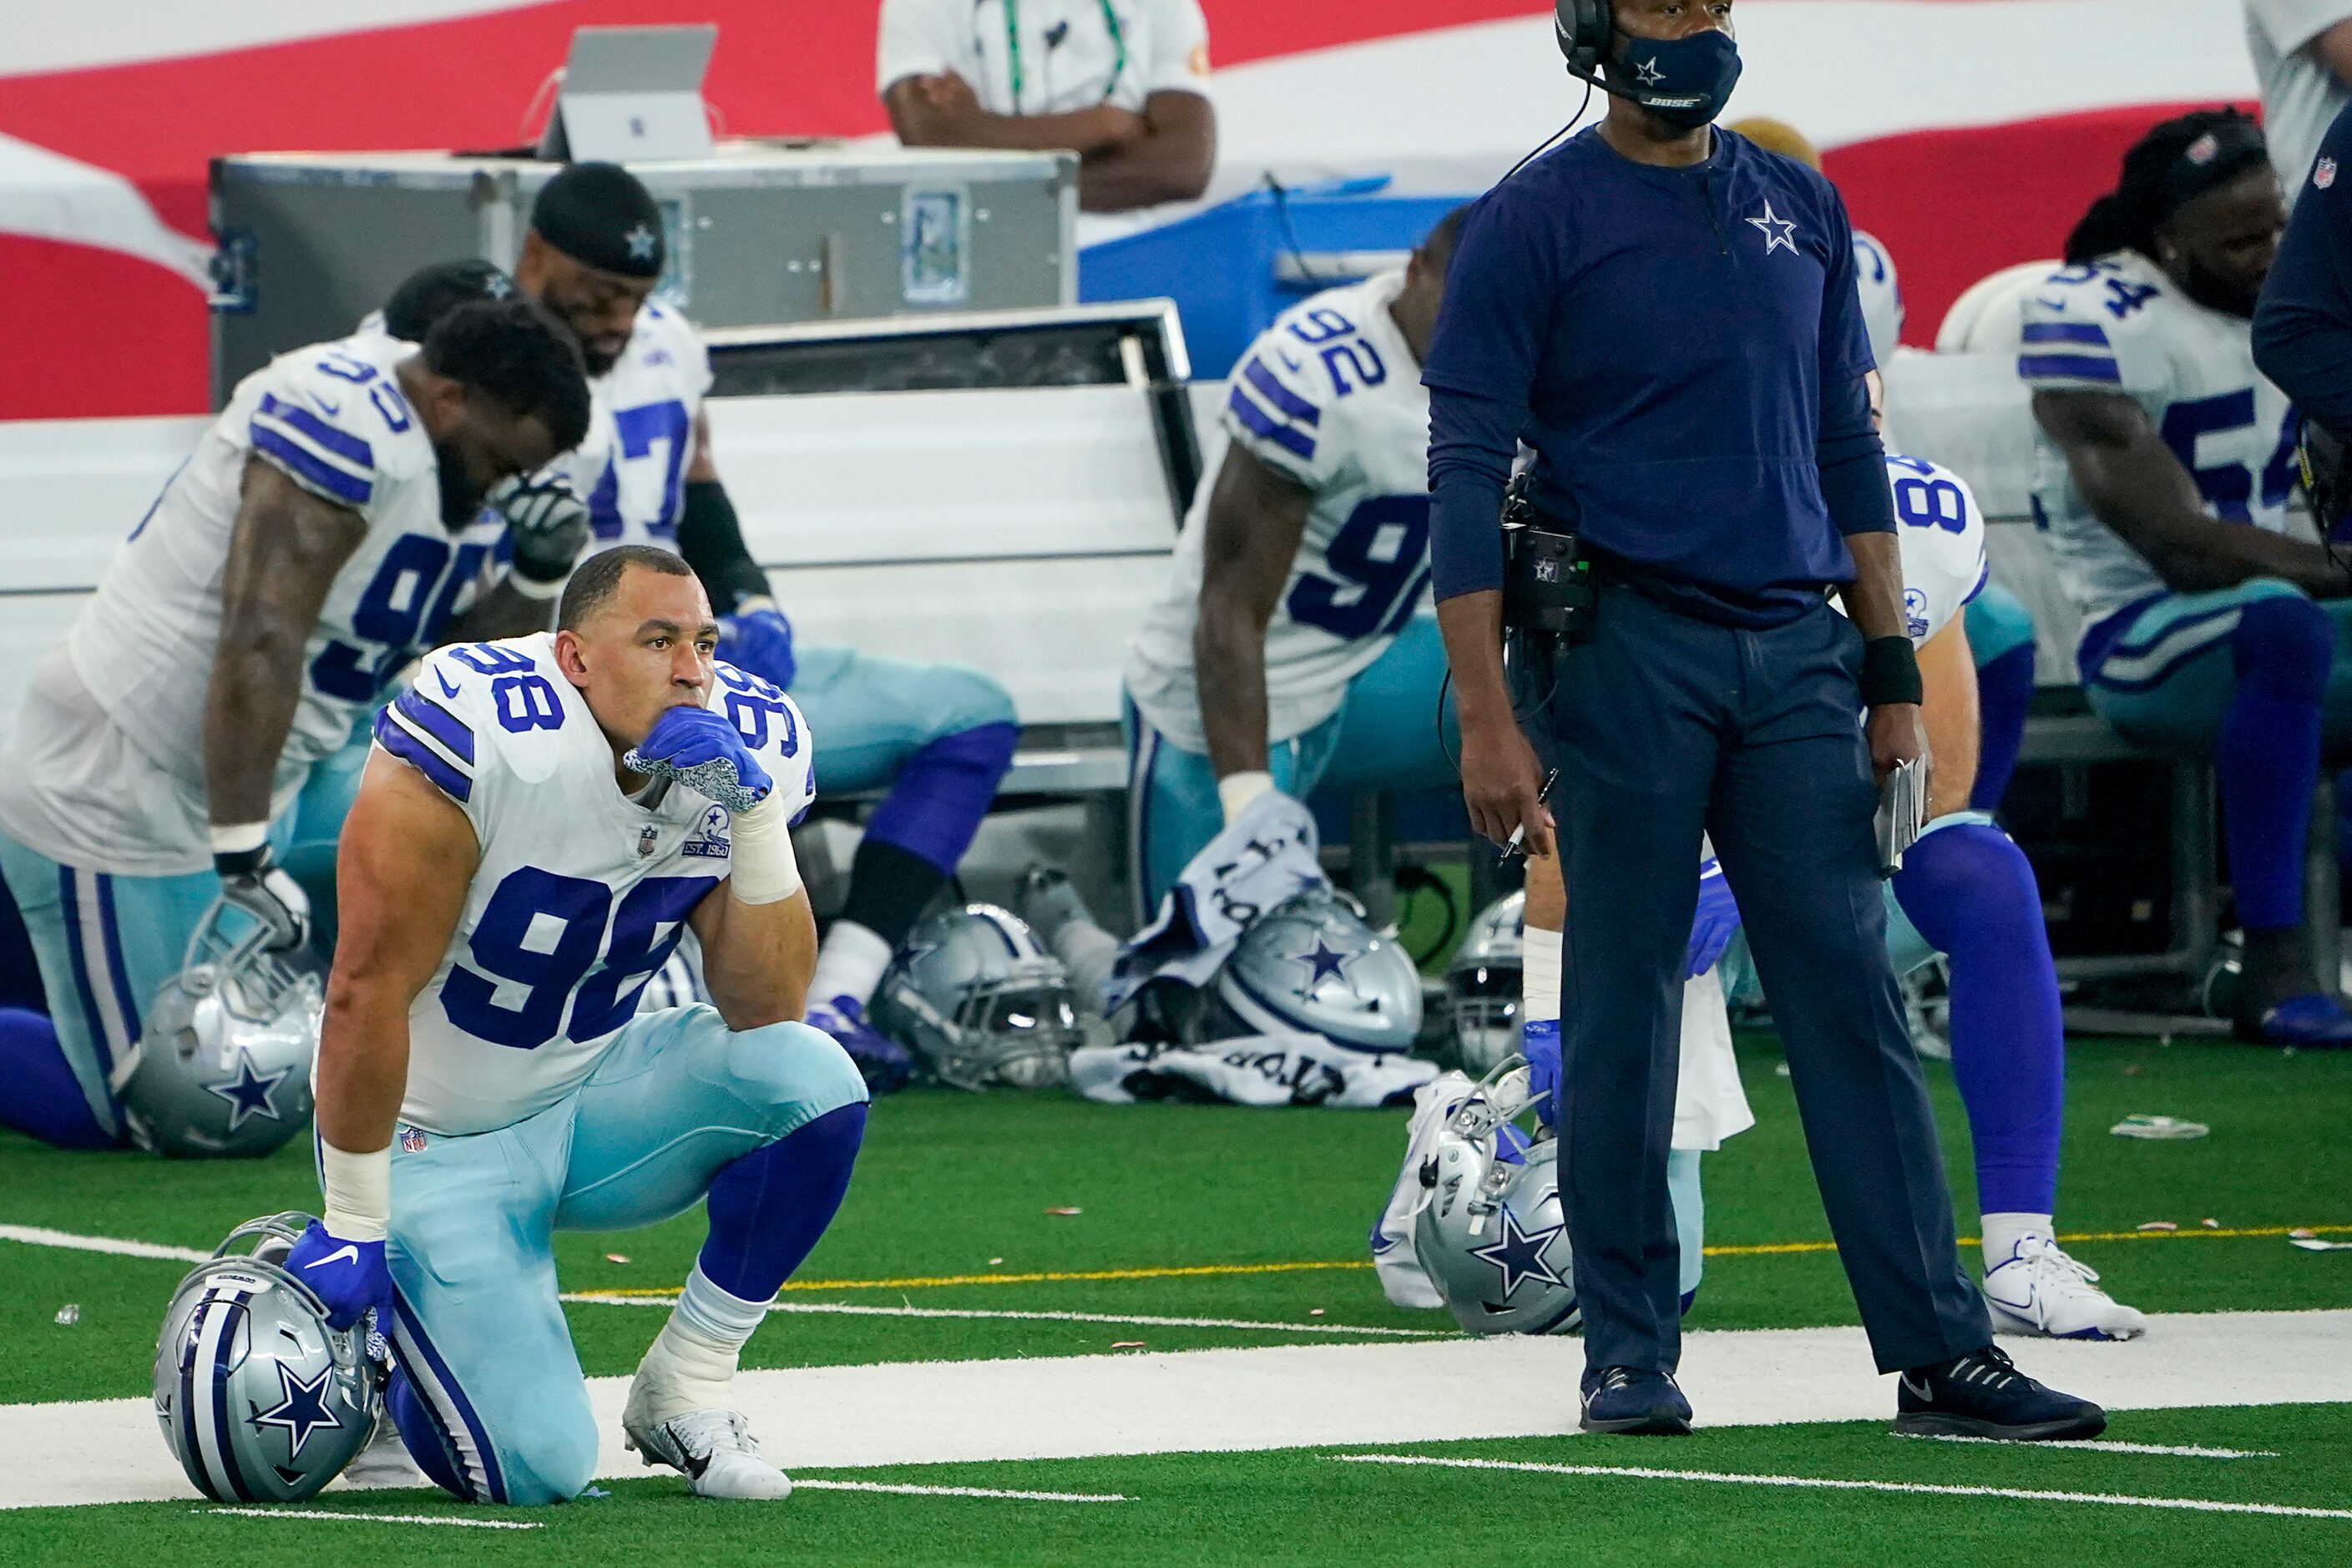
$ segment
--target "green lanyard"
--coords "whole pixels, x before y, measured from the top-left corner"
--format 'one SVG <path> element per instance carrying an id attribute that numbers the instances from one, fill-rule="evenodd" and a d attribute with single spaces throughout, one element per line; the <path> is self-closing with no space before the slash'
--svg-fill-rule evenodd
<path id="1" fill-rule="evenodd" d="M 1018 0 L 1001 0 L 1007 40 L 1012 112 L 1017 115 L 1022 112 L 1021 100 L 1024 78 L 1017 16 Z M 1127 57 L 1122 26 L 1109 0 L 1097 0 L 1115 53 L 1113 68 L 1100 101 L 1108 102 L 1125 68 Z"/>

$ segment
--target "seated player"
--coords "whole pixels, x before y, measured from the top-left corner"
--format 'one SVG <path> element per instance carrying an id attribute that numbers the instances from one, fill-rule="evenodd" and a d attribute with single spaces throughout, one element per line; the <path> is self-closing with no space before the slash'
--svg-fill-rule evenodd
<path id="1" fill-rule="evenodd" d="M 719 628 L 686 563 L 665 550 L 628 545 L 583 563 L 562 595 L 557 632 L 441 650 L 384 712 L 341 846 L 344 914 L 315 1074 L 324 1210 L 286 1260 L 346 1328 L 373 1307 L 395 1349 L 387 1402 L 406 1448 L 428 1476 L 461 1499 L 521 1504 L 572 1499 L 593 1475 L 598 1434 L 556 1289 L 551 1233 L 650 1225 L 707 1200 L 710 1230 L 677 1306 L 639 1366 L 622 1421 L 630 1445 L 712 1498 L 779 1498 L 789 1492 L 730 1402 L 738 1352 L 841 1203 L 866 1121 L 866 1089 L 836 1044 L 800 1023 L 816 940 L 788 830 L 811 792 L 812 738 L 793 701 L 766 681 L 712 660 Z M 639 991 L 691 926 L 713 1005 L 638 1013 Z"/>
<path id="2" fill-rule="evenodd" d="M 2259 128 L 2232 110 L 2194 112 L 2158 125 L 2126 153 L 2118 189 L 2096 201 L 2067 240 L 2066 267 L 2022 302 L 2018 372 L 2032 390 L 2037 444 L 2034 501 L 2066 591 L 2084 616 L 2078 660 L 2092 709 L 2135 741 L 2212 757 L 2220 778 L 2225 842 L 2247 956 L 2234 1018 L 2241 1039 L 2279 1045 L 2352 1047 L 2352 1016 L 2312 972 L 2300 938 L 2306 825 L 2325 741 L 2352 742 L 2352 674 L 2340 630 L 2352 617 L 2352 579 L 2325 546 L 2288 531 L 2297 418 L 2252 361 L 2250 321 L 2286 216 Z"/>
<path id="3" fill-rule="evenodd" d="M 835 646 L 800 646 L 746 546 L 713 458 L 703 400 L 711 381 L 707 356 L 688 321 L 650 297 L 666 259 L 661 212 L 642 184 L 618 166 L 583 163 L 563 170 L 538 195 L 515 272 L 515 284 L 568 321 L 582 339 L 596 403 L 591 437 L 562 467 L 591 502 L 596 547 L 623 542 L 674 545 L 698 574 L 721 616 L 723 647 L 729 660 L 791 692 L 826 740 L 825 790 L 847 794 L 889 786 L 866 825 L 844 910 L 825 934 L 811 994 L 811 1022 L 835 1035 L 879 1084 L 894 1088 L 912 1065 L 904 1049 L 869 1026 L 865 1013 L 893 952 L 961 860 L 1009 766 L 1019 731 L 1010 696 L 987 676 L 960 666 L 914 664 Z"/>
<path id="4" fill-rule="evenodd" d="M 1921 459 L 1888 457 L 1911 636 L 1916 647 L 1933 763 L 1926 830 L 1886 888 L 1888 948 L 1898 975 L 1943 954 L 1949 960 L 1951 1063 L 1973 1135 L 1988 1306 L 2000 1331 L 2067 1338 L 2132 1339 L 2145 1331 L 2144 1316 L 2098 1289 L 2095 1275 L 2056 1246 L 2053 1215 L 2063 1108 L 2064 1055 L 2062 1007 L 2036 879 L 2021 850 L 1971 800 L 1977 746 L 1975 668 L 1963 607 L 1984 577 L 1985 523 L 1971 493 L 1956 474 Z M 1549 1072 L 1558 1073 L 1558 1026 L 1545 1041 L 1540 1022 L 1559 1016 L 1563 897 L 1557 860 L 1531 859 L 1528 882 L 1525 1016 L 1531 1059 L 1549 1050 Z M 1693 973 L 1712 965 L 1731 942 L 1740 917 L 1723 877 L 1710 867 L 1703 879 L 1692 945 Z M 1744 947 L 1734 948 L 1726 971 L 1745 970 Z M 1738 992 L 1744 975 L 1726 973 L 1724 991 Z"/>
<path id="5" fill-rule="evenodd" d="M 1419 614 L 1428 595 L 1427 395 L 1418 377 L 1464 213 L 1459 209 L 1434 226 L 1404 269 L 1318 294 L 1284 312 L 1243 356 L 1176 551 L 1171 581 L 1131 644 L 1125 676 L 1129 739 L 1129 865 L 1141 914 L 1153 909 L 1187 862 L 1261 792 L 1275 788 L 1303 798 L 1321 783 L 1431 787 L 1454 782 L 1436 716 L 1445 664 L 1433 617 Z"/>
<path id="6" fill-rule="evenodd" d="M 352 730 L 402 668 L 459 617 L 493 620 L 524 601 L 526 558 L 468 610 L 468 597 L 504 524 L 484 496 L 583 439 L 590 405 L 573 337 L 544 310 L 516 301 L 479 303 L 449 317 L 421 348 L 372 333 L 291 352 L 247 377 L 114 558 L 64 641 L 38 661 L 0 769 L 0 863 L 36 950 L 55 1026 L 13 1014 L 0 1030 L 0 1117 L 37 1137 L 79 1147 L 113 1143 L 125 1131 L 108 1078 L 142 1034 L 142 1011 L 181 964 L 195 923 L 222 893 L 289 948 L 310 939 L 313 905 L 331 899 L 332 846 L 357 780 Z"/>

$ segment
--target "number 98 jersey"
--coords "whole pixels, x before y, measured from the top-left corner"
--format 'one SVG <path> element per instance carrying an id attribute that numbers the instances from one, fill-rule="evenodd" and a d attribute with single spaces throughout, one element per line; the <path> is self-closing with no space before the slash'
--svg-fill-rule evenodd
<path id="1" fill-rule="evenodd" d="M 1127 691 L 1153 727 L 1186 751 L 1206 752 L 1192 651 L 1203 570 L 1208 503 L 1227 453 L 1237 446 L 1310 494 L 1302 540 L 1266 628 L 1265 664 L 1270 743 L 1309 731 L 1339 710 L 1349 680 L 1386 650 L 1428 595 L 1427 398 L 1418 363 L 1389 310 L 1404 282 L 1394 271 L 1316 295 L 1279 316 L 1236 363 L 1216 440 L 1208 443 L 1202 474 L 1174 552 L 1171 580 L 1133 639 L 1126 669 Z"/>
<path id="2" fill-rule="evenodd" d="M 402 1121 L 427 1131 L 463 1135 L 511 1125 L 555 1103 L 583 1081 L 679 941 L 692 910 L 730 874 L 730 813 L 683 785 L 660 780 L 635 800 L 619 792 L 611 747 L 580 692 L 557 668 L 551 633 L 446 648 L 436 652 L 375 723 L 376 745 L 416 769 L 463 810 L 473 826 L 480 856 L 457 927 L 436 973 L 410 1007 L 410 1062 Z M 814 795 L 813 742 L 793 700 L 766 682 L 719 663 L 708 706 L 730 719 L 797 814 Z"/>

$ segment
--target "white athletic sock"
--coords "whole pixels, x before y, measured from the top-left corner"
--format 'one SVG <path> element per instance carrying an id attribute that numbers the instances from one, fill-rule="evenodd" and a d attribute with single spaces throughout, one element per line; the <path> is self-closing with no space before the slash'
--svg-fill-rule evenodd
<path id="1" fill-rule="evenodd" d="M 2049 1238 L 2054 1236 L 2053 1217 L 2048 1214 L 2001 1213 L 1982 1215 L 1980 1224 L 1981 1243 L 1986 1269 L 1990 1271 L 2012 1257 L 2020 1241 L 2028 1235 Z"/>
<path id="2" fill-rule="evenodd" d="M 1560 1016 L 1562 932 L 1529 926 L 1525 929 L 1523 946 L 1523 984 L 1521 1018 L 1525 1022 L 1557 1020 Z"/>
<path id="3" fill-rule="evenodd" d="M 856 922 L 837 919 L 823 939 L 808 992 L 812 1005 L 830 1005 L 836 997 L 848 996 L 862 1006 L 869 1002 L 893 956 L 891 945 L 877 933 Z"/>
<path id="4" fill-rule="evenodd" d="M 767 1304 L 737 1298 L 709 1281 L 698 1264 L 689 1276 L 677 1306 L 641 1363 L 640 1376 L 652 1373 L 651 1384 L 659 1386 L 649 1418 L 656 1423 L 690 1409 L 730 1408 L 730 1389 L 741 1348 L 766 1316 Z"/>
<path id="5" fill-rule="evenodd" d="M 1091 1011 L 1100 1011 L 1103 982 L 1108 978 L 1121 948 L 1120 941 L 1083 913 L 1060 924 L 1048 945 L 1066 967 L 1082 1003 Z"/>

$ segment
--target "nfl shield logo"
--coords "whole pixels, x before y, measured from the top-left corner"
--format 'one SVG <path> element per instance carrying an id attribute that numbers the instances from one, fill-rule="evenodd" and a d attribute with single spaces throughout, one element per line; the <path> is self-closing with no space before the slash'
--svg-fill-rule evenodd
<path id="1" fill-rule="evenodd" d="M 411 1153 L 419 1152 L 426 1147 L 427 1138 L 422 1131 L 413 1126 L 404 1126 L 400 1129 L 399 1141 L 404 1152 Z"/>
<path id="2" fill-rule="evenodd" d="M 2326 189 L 2333 185 L 2336 173 L 2336 163 L 2332 158 L 2323 157 L 2316 162 L 2314 172 L 2314 184 L 2320 189 Z"/>

